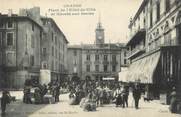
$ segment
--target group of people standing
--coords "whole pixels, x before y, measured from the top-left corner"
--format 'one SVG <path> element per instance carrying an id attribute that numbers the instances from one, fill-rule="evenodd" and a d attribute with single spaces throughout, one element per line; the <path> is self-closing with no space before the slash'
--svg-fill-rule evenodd
<path id="1" fill-rule="evenodd" d="M 128 107 L 128 102 L 129 90 L 132 89 L 133 96 L 135 103 L 135 108 L 138 109 L 139 105 L 139 100 L 141 97 L 141 88 L 139 84 L 137 83 L 132 86 L 130 86 L 127 84 L 121 84 L 113 82 L 111 83 L 115 85 L 111 85 L 110 83 L 105 83 L 104 81 L 100 82 L 90 81 L 84 81 L 78 83 L 74 82 L 69 86 L 71 86 L 70 91 L 69 97 L 71 106 L 72 105 L 74 105 L 81 104 L 79 105 L 85 109 L 83 110 L 91 111 L 96 110 L 96 107 L 101 106 L 105 105 L 103 104 L 108 104 L 114 102 L 115 102 L 116 107 L 120 106 L 124 108 L 127 107 Z M 116 101 L 113 101 L 114 100 Z"/>
<path id="2" fill-rule="evenodd" d="M 103 106 L 104 103 L 109 103 L 112 98 L 113 94 L 111 94 L 111 89 L 113 85 L 112 85 L 109 83 L 102 82 L 90 81 L 82 81 L 80 82 L 74 82 L 70 83 L 70 86 L 69 90 L 70 92 L 69 96 L 70 102 L 71 105 L 80 104 L 80 108 L 81 107 L 86 111 L 92 111 L 96 110 L 96 107 L 101 106 Z"/>
<path id="3" fill-rule="evenodd" d="M 139 84 L 140 83 L 136 83 L 132 86 L 124 85 L 117 87 L 117 88 L 114 92 L 114 98 L 117 100 L 115 101 L 116 107 L 120 106 L 124 108 L 127 107 L 128 107 L 128 102 L 129 90 L 132 90 L 132 92 L 135 104 L 134 102 L 134 104 L 136 109 L 140 108 L 139 107 L 139 101 L 141 97 L 141 88 Z"/>
<path id="4" fill-rule="evenodd" d="M 115 105 L 116 103 L 116 107 L 121 106 L 124 108 L 126 104 L 126 107 L 128 107 L 128 101 L 129 91 L 129 87 L 127 86 L 120 86 L 122 87 L 117 87 L 117 88 L 114 92 L 114 97 L 116 100 Z"/>
<path id="5" fill-rule="evenodd" d="M 42 84 L 37 84 L 36 86 L 32 85 L 34 86 L 30 85 L 25 85 L 24 90 L 23 102 L 27 104 L 31 104 L 33 103 L 31 99 L 32 98 L 34 98 L 34 103 L 36 104 L 40 104 L 44 103 L 44 96 L 47 94 L 53 95 L 51 96 L 54 98 L 55 102 L 59 102 L 60 88 L 60 87 L 59 83 L 55 82 L 52 82 L 48 84 L 48 87 L 46 84 L 40 85 Z M 34 91 L 32 94 L 31 89 L 34 89 Z"/>

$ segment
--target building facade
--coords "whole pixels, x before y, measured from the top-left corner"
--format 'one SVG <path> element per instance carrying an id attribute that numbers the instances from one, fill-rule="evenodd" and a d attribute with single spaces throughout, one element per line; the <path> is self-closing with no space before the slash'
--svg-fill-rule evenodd
<path id="1" fill-rule="evenodd" d="M 62 74 L 66 71 L 67 65 L 66 66 L 67 44 L 67 40 L 54 21 L 50 18 L 50 26 L 43 25 L 43 17 L 41 21 L 40 11 L 40 7 L 35 7 L 30 9 L 20 9 L 19 14 L 12 14 L 12 11 L 7 14 L 0 14 L 0 88 L 8 88 L 19 89 L 24 87 L 24 83 L 26 79 L 30 79 L 34 81 L 39 81 L 40 75 L 40 69 L 49 69 L 52 71 L 58 72 L 59 76 L 55 76 L 59 78 L 62 72 Z M 54 41 L 57 37 L 57 43 L 50 41 L 54 38 L 49 37 L 49 32 L 46 32 L 46 28 L 50 29 L 52 34 L 55 34 Z M 52 47 L 56 47 L 54 53 L 56 56 L 52 56 L 52 51 L 53 50 L 49 50 Z M 48 49 L 50 53 L 46 53 Z M 58 44 L 58 46 L 54 45 Z M 47 50 L 46 49 L 45 49 L 47 46 Z M 49 68 L 52 67 L 52 69 Z"/>
<path id="2" fill-rule="evenodd" d="M 95 35 L 96 39 L 95 40 L 95 44 L 85 44 L 70 46 L 68 48 L 68 59 L 70 59 L 68 63 L 69 69 L 69 74 L 77 74 L 79 78 L 83 80 L 87 79 L 96 80 L 101 80 L 104 78 L 112 77 L 117 78 L 118 78 L 118 72 L 122 71 L 121 70 L 121 67 L 126 65 L 126 61 L 125 56 L 126 49 L 124 44 L 119 44 L 121 43 L 114 44 L 104 43 L 105 39 L 104 34 L 104 30 L 100 22 L 99 22 L 95 31 Z"/>
<path id="3" fill-rule="evenodd" d="M 22 88 L 23 85 L 26 78 L 37 78 L 39 73 L 40 65 L 40 42 L 42 34 L 42 27 L 37 23 L 35 21 L 28 17 L 12 15 L 12 16 L 5 15 L 1 15 L 0 17 L 1 23 L 0 33 L 1 51 L 0 49 L 1 61 L 0 63 L 1 67 L 1 74 L 2 72 L 1 79 L 2 83 L 1 85 L 2 87 L 15 88 Z"/>
<path id="4" fill-rule="evenodd" d="M 66 76 L 67 72 L 67 46 L 68 42 L 64 34 L 63 33 L 52 18 L 48 18 L 44 17 L 44 19 L 42 16 L 41 20 L 43 24 L 44 34 L 43 33 L 43 38 L 41 42 L 41 57 L 42 69 L 47 69 L 51 71 L 51 80 L 56 80 L 61 81 Z"/>
<path id="5" fill-rule="evenodd" d="M 141 5 L 133 19 L 131 19 L 129 27 L 130 31 L 130 39 L 127 44 L 128 49 L 127 58 L 130 64 L 128 70 L 129 74 L 126 75 L 128 82 L 134 82 L 139 81 L 147 86 L 149 90 L 153 95 L 153 97 L 158 97 L 162 94 L 168 95 L 173 87 L 176 87 L 179 96 L 181 91 L 181 80 L 180 76 L 181 70 L 181 66 L 180 62 L 181 58 L 179 52 L 181 48 L 180 43 L 180 39 L 181 31 L 180 33 L 181 3 L 179 0 L 143 0 Z"/>

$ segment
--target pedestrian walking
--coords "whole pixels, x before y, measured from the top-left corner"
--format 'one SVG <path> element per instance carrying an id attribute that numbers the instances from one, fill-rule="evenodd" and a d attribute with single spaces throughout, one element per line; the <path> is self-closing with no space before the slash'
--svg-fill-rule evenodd
<path id="1" fill-rule="evenodd" d="M 116 97 L 116 107 L 120 106 L 122 104 L 122 100 L 120 87 L 119 87 L 115 90 L 114 95 L 115 99 Z"/>
<path id="2" fill-rule="evenodd" d="M 6 110 L 6 106 L 9 102 L 10 104 L 10 97 L 11 99 L 9 92 L 7 91 L 3 91 L 1 101 L 1 111 L 2 113 L 0 114 L 5 115 Z"/>
<path id="3" fill-rule="evenodd" d="M 59 102 L 60 89 L 60 84 L 57 84 L 56 88 L 55 86 L 55 102 Z"/>
<path id="4" fill-rule="evenodd" d="M 123 105 L 122 105 L 124 109 L 125 106 L 128 107 L 128 101 L 129 91 L 129 87 L 125 86 L 123 86 L 123 89 L 121 94 L 122 96 L 123 101 Z"/>
<path id="5" fill-rule="evenodd" d="M 170 93 L 170 97 L 171 101 L 170 99 L 170 105 L 169 110 L 170 108 L 171 113 L 176 113 L 177 111 L 177 105 L 176 107 L 177 103 L 177 96 L 176 91 L 174 86 L 172 89 L 171 95 Z"/>
<path id="6" fill-rule="evenodd" d="M 41 92 L 39 88 L 37 87 L 35 90 L 34 96 L 35 100 L 35 104 L 41 104 L 42 103 Z"/>
<path id="7" fill-rule="evenodd" d="M 141 97 L 141 89 L 139 84 L 137 83 L 136 83 L 133 88 L 133 96 L 135 103 L 135 108 L 138 109 L 139 107 L 139 101 Z"/>

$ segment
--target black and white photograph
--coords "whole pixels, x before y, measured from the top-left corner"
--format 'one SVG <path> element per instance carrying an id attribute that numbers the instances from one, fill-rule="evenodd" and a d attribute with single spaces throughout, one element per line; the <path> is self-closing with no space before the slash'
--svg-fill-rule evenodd
<path id="1" fill-rule="evenodd" d="M 0 105 L 0 117 L 181 117 L 181 0 L 8 0 L 0 0 Z"/>

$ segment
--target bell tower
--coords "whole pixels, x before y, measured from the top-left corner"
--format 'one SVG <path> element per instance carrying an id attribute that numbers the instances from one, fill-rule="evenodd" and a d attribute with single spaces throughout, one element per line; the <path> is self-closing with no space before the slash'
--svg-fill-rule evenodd
<path id="1" fill-rule="evenodd" d="M 96 38 L 95 43 L 98 44 L 104 44 L 104 28 L 103 28 L 100 20 L 100 16 L 99 15 L 99 20 L 97 24 L 97 28 L 95 30 L 95 34 Z"/>

